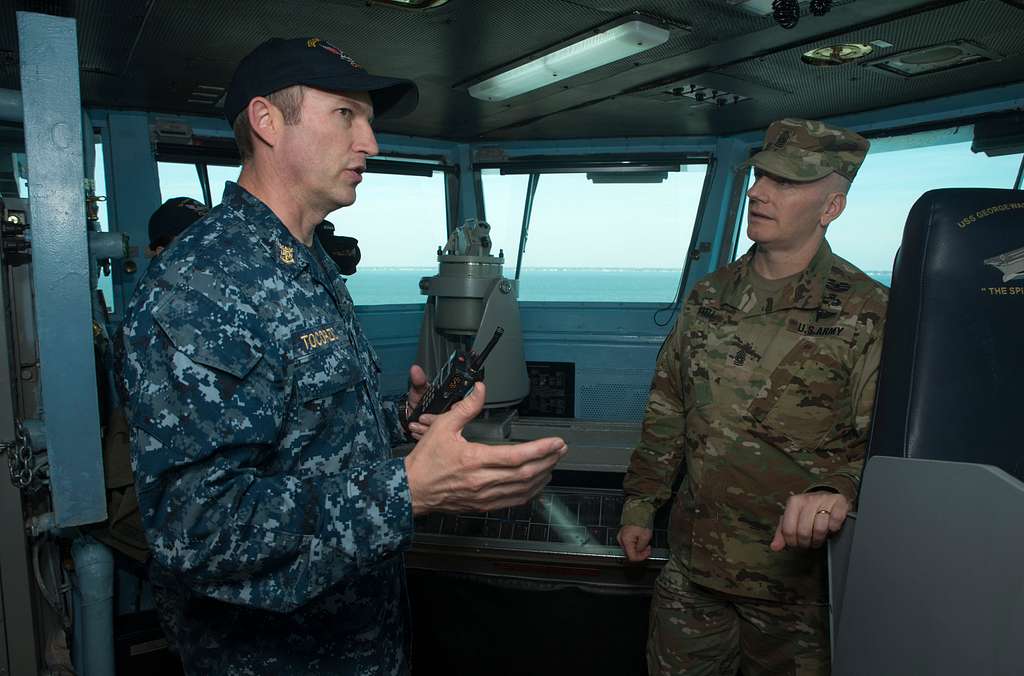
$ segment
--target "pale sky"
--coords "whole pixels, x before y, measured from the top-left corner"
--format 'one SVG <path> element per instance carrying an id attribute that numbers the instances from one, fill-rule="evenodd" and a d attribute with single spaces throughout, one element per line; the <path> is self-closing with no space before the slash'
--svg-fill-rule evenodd
<path id="1" fill-rule="evenodd" d="M 580 174 L 542 174 L 535 199 L 523 268 L 593 267 L 598 268 L 681 268 L 689 245 L 706 169 L 697 164 L 681 172 L 670 172 L 666 181 L 655 184 L 594 184 Z M 926 190 L 942 187 L 1010 187 L 1020 166 L 1021 155 L 992 158 L 970 152 L 970 126 L 929 139 L 944 145 L 907 149 L 908 137 L 876 141 L 850 192 L 847 210 L 830 228 L 828 238 L 835 251 L 865 270 L 889 270 L 899 244 L 905 219 L 914 201 Z M 429 268 L 436 265 L 436 248 L 445 242 L 445 204 L 442 173 L 427 178 L 366 173 L 355 204 L 328 216 L 340 233 L 358 238 L 363 256 L 361 267 L 406 267 Z M 487 217 L 491 226 L 495 252 L 505 249 L 507 276 L 513 275 L 528 177 L 488 172 L 483 177 Z M 192 166 L 159 164 L 163 199 L 180 195 L 202 198 Z M 225 181 L 237 177 L 237 169 L 211 167 L 211 189 L 218 200 Z M 738 249 L 743 252 L 750 242 L 742 237 Z"/>
<path id="2" fill-rule="evenodd" d="M 914 202 L 925 192 L 932 189 L 968 187 L 1011 188 L 1021 164 L 1022 155 L 995 157 L 972 153 L 970 140 L 938 146 L 885 152 L 885 140 L 874 143 L 884 152 L 869 153 L 852 186 L 845 211 L 829 228 L 827 237 L 833 250 L 865 271 L 891 270 L 895 254 L 900 244 L 904 224 Z M 742 253 L 751 245 L 744 235 L 737 249 Z"/>

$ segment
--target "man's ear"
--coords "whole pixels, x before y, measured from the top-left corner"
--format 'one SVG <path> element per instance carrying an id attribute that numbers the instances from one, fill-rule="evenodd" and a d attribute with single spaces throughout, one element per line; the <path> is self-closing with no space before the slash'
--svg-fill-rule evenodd
<path id="1" fill-rule="evenodd" d="M 245 111 L 249 118 L 249 122 L 254 135 L 254 141 L 261 141 L 267 145 L 272 147 L 276 145 L 283 123 L 283 117 L 279 109 L 264 97 L 254 97 L 249 103 Z"/>
<path id="2" fill-rule="evenodd" d="M 834 192 L 829 194 L 826 200 L 825 207 L 821 215 L 820 220 L 821 226 L 824 228 L 839 217 L 845 209 L 846 203 L 846 195 L 841 192 Z"/>

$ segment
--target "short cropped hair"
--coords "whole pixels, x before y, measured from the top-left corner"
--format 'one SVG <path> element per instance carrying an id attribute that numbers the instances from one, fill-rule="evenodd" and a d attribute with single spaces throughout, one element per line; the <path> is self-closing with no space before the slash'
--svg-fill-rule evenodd
<path id="1" fill-rule="evenodd" d="M 301 107 L 304 95 L 304 89 L 302 85 L 293 85 L 268 94 L 265 98 L 282 112 L 284 123 L 288 125 L 298 124 L 301 120 Z M 253 131 L 248 119 L 248 106 L 236 117 L 233 127 L 234 135 L 243 164 L 253 157 Z"/>
<path id="2" fill-rule="evenodd" d="M 835 180 L 833 181 L 836 192 L 840 192 L 845 195 L 848 194 L 853 182 L 849 179 L 837 173 L 834 173 L 829 176 L 834 177 Z"/>

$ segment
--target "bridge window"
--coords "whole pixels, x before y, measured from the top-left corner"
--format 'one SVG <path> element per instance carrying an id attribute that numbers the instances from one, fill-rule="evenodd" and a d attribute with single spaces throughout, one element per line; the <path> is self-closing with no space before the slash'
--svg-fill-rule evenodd
<path id="1" fill-rule="evenodd" d="M 482 168 L 481 175 L 487 217 L 495 248 L 505 249 L 507 277 L 515 276 L 524 212 L 528 212 L 527 239 L 518 263 L 521 301 L 602 302 L 670 302 L 675 298 L 694 229 L 706 175 L 706 160 L 645 161 L 648 166 L 638 164 L 625 173 L 611 172 L 608 165 L 595 167 L 543 166 L 516 169 Z M 536 182 L 531 201 L 529 196 L 531 179 Z"/>
<path id="2" fill-rule="evenodd" d="M 200 166 L 193 163 L 157 162 L 161 196 L 161 202 L 174 197 L 189 197 L 201 202 L 206 203 L 202 188 L 202 183 L 200 177 Z"/>
<path id="3" fill-rule="evenodd" d="M 94 181 L 94 194 L 105 198 L 107 194 L 105 165 L 103 147 L 102 142 L 97 140 L 94 146 L 95 150 Z M 99 272 L 97 287 L 102 293 L 107 308 L 107 312 L 112 314 L 114 310 L 114 298 L 112 274 L 110 267 L 100 267 Z M 105 199 L 96 203 L 97 229 L 103 232 L 109 231 L 109 224 L 107 203 Z M 117 265 L 118 261 L 112 261 L 111 265 Z"/>
<path id="4" fill-rule="evenodd" d="M 914 202 L 926 191 L 941 188 L 973 187 L 978 188 L 1012 188 L 1017 182 L 1024 155 L 1020 154 L 992 157 L 971 151 L 973 124 L 954 128 L 873 139 L 871 149 L 850 190 L 847 207 L 839 219 L 829 226 L 827 238 L 834 251 L 882 283 L 890 285 L 895 254 L 901 242 L 905 221 Z M 746 252 L 752 244 L 746 236 L 746 208 L 744 208 L 736 257 Z"/>
<path id="5" fill-rule="evenodd" d="M 240 171 L 240 166 L 236 165 L 229 166 L 213 165 L 208 165 L 206 168 L 210 188 L 211 200 L 214 205 L 221 203 L 225 183 L 228 181 L 237 181 Z"/>
<path id="6" fill-rule="evenodd" d="M 448 203 L 446 195 L 447 169 L 435 163 L 404 161 L 370 160 L 354 204 L 331 213 L 326 217 L 335 227 L 335 234 L 357 238 L 361 259 L 356 273 L 346 279 L 348 288 L 356 305 L 375 305 L 421 303 L 427 298 L 419 293 L 419 281 L 422 277 L 437 274 L 436 250 L 447 241 Z"/>
<path id="7" fill-rule="evenodd" d="M 436 249 L 447 240 L 446 168 L 434 161 L 416 160 L 371 159 L 357 191 L 357 202 L 326 216 L 335 225 L 335 234 L 357 238 L 362 258 L 355 275 L 348 278 L 348 287 L 357 305 L 421 303 L 426 299 L 419 293 L 419 281 L 423 276 L 437 274 Z M 221 202 L 225 182 L 238 180 L 240 165 L 206 163 L 205 159 L 197 162 L 157 161 L 162 200 L 180 196 L 191 197 L 212 206 Z M 204 181 L 210 196 L 204 197 Z"/>
<path id="8" fill-rule="evenodd" d="M 209 163 L 205 160 L 200 162 L 158 161 L 157 163 L 162 202 L 174 197 L 190 197 L 211 207 L 221 202 L 225 181 L 237 181 L 241 166 L 222 159 L 217 163 Z"/>

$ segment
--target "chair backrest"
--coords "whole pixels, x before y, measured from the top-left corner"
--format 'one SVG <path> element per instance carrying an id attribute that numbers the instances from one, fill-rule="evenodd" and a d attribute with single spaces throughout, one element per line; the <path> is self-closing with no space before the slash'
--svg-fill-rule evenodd
<path id="1" fill-rule="evenodd" d="M 833 676 L 1020 676 L 1024 657 L 1024 643 L 1020 639 L 1020 628 L 1024 622 L 1024 598 L 1021 573 L 1024 568 L 1024 539 L 1018 536 L 1024 517 L 1024 483 L 995 468 L 977 464 L 876 456 L 867 463 L 838 624 L 833 626 L 835 641 Z"/>
<path id="2" fill-rule="evenodd" d="M 1024 480 L 1024 191 L 989 189 L 944 189 L 927 192 L 916 202 L 909 215 L 894 270 L 879 382 L 868 454 L 977 463 L 994 465 Z"/>

